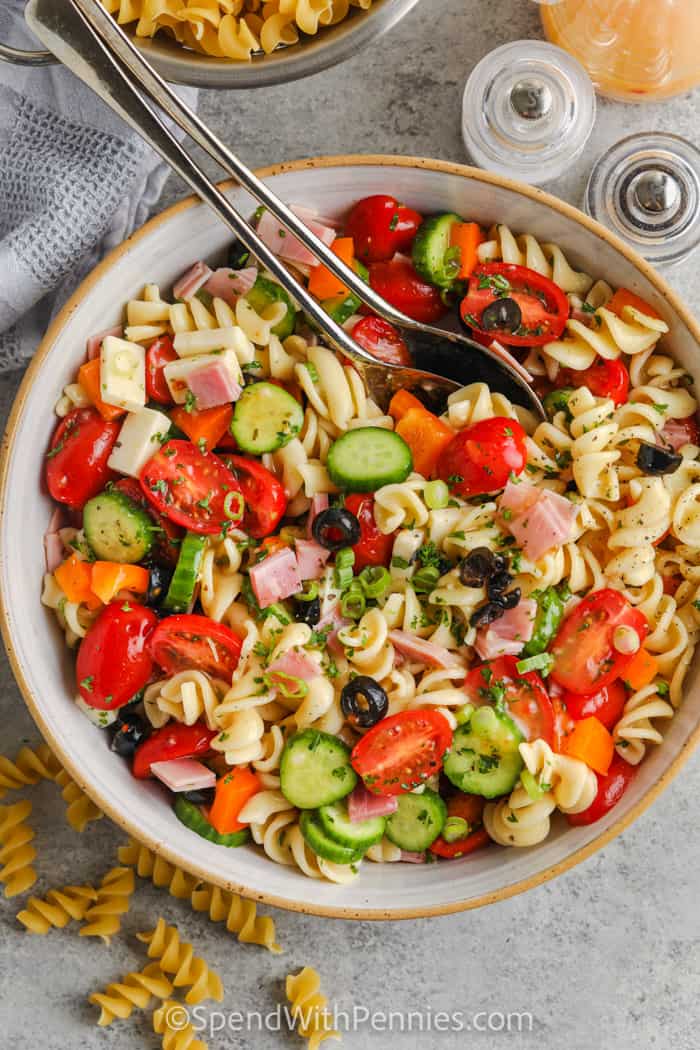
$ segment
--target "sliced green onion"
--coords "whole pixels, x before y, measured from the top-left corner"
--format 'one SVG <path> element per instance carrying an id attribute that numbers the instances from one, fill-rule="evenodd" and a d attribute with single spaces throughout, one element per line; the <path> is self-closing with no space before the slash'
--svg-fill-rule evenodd
<path id="1" fill-rule="evenodd" d="M 418 570 L 411 579 L 411 583 L 415 591 L 419 593 L 430 593 L 435 587 L 440 577 L 440 573 L 437 567 L 433 566 L 428 566 Z"/>
<path id="2" fill-rule="evenodd" d="M 384 566 L 366 566 L 359 575 L 359 580 L 365 595 L 369 598 L 377 598 L 383 595 L 390 585 L 391 579 L 389 571 Z"/>
<path id="3" fill-rule="evenodd" d="M 231 520 L 240 520 L 244 514 L 245 506 L 245 502 L 242 493 L 238 491 L 232 491 L 226 494 L 223 504 L 223 509 L 227 518 Z M 235 502 L 235 507 L 231 505 Z"/>
<path id="4" fill-rule="evenodd" d="M 353 550 L 350 548 L 343 548 L 336 553 L 334 568 L 334 583 L 336 588 L 342 591 L 346 590 L 352 582 L 353 578 L 353 568 L 355 557 Z"/>
<path id="5" fill-rule="evenodd" d="M 555 660 L 551 654 L 544 652 L 516 662 L 516 669 L 519 674 L 524 674 L 533 671 L 540 671 L 543 677 L 546 677 L 550 672 L 554 664 Z"/>
<path id="6" fill-rule="evenodd" d="M 338 550 L 335 557 L 335 567 L 340 569 L 354 566 L 355 560 L 355 555 L 352 548 L 343 548 Z"/>
<path id="7" fill-rule="evenodd" d="M 343 616 L 353 619 L 358 619 L 364 614 L 366 606 L 366 599 L 361 585 L 358 580 L 353 580 L 350 586 L 341 599 L 341 612 Z"/>
<path id="8" fill-rule="evenodd" d="M 423 495 L 425 503 L 430 510 L 442 509 L 447 507 L 450 497 L 449 489 L 446 483 L 440 480 L 435 480 L 430 482 L 425 486 Z"/>
<path id="9" fill-rule="evenodd" d="M 261 610 L 261 615 L 263 619 L 266 619 L 273 616 L 284 626 L 291 624 L 291 619 L 284 606 L 278 603 L 274 603 Z"/>
<path id="10" fill-rule="evenodd" d="M 317 580 L 308 580 L 303 582 L 303 587 L 302 591 L 296 593 L 294 597 L 296 601 L 311 602 L 319 595 L 319 584 Z"/>
<path id="11" fill-rule="evenodd" d="M 538 801 L 544 796 L 545 792 L 544 788 L 539 784 L 533 775 L 529 770 L 525 769 L 521 772 L 521 783 L 531 800 Z"/>
<path id="12" fill-rule="evenodd" d="M 457 709 L 454 713 L 457 725 L 462 725 L 467 723 L 470 721 L 475 709 L 471 703 L 467 703 Z"/>
<path id="13" fill-rule="evenodd" d="M 442 831 L 442 837 L 447 843 L 452 843 L 466 837 L 469 833 L 470 829 L 470 825 L 464 818 L 457 816 L 452 816 L 447 818 Z"/>
<path id="14" fill-rule="evenodd" d="M 308 683 L 301 678 L 287 674 L 281 671 L 271 671 L 266 677 L 271 685 L 279 691 L 285 699 L 294 700 L 301 700 L 308 694 L 309 690 Z"/>

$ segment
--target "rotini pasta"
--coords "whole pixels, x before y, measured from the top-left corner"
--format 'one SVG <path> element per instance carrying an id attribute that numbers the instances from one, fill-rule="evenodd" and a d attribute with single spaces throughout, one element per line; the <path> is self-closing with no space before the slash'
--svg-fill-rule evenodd
<path id="1" fill-rule="evenodd" d="M 308 1050 L 317 1050 L 321 1043 L 328 1039 L 341 1040 L 340 1033 L 332 1027 L 333 1019 L 327 1007 L 327 999 L 320 993 L 320 977 L 314 969 L 306 966 L 299 973 L 287 975 L 285 988 L 287 997 L 291 1004 L 291 1013 L 299 1035 L 307 1040 Z"/>
<path id="2" fill-rule="evenodd" d="M 110 1025 L 116 1018 L 123 1019 L 129 1018 L 135 1008 L 146 1009 L 153 997 L 164 1000 L 172 993 L 173 985 L 161 970 L 158 963 L 150 963 L 142 971 L 130 973 L 124 976 L 121 981 L 109 984 L 103 992 L 92 993 L 89 997 L 90 1002 L 100 1007 L 100 1014 L 97 1024 L 102 1027 Z"/>
<path id="3" fill-rule="evenodd" d="M 115 867 L 106 873 L 97 889 L 97 896 L 95 901 L 86 912 L 84 925 L 79 929 L 79 937 L 99 937 L 108 945 L 121 926 L 121 918 L 129 909 L 130 903 L 129 899 L 134 890 L 134 875 L 131 869 L 124 867 Z"/>
<path id="4" fill-rule="evenodd" d="M 193 1025 L 189 1022 L 184 1024 L 181 1022 L 185 1019 L 184 1008 L 177 1000 L 166 1000 L 153 1012 L 153 1029 L 155 1033 L 162 1036 L 162 1050 L 207 1050 L 207 1044 L 197 1038 Z"/>
<path id="5" fill-rule="evenodd" d="M 179 868 L 172 865 L 164 859 L 133 839 L 118 848 L 118 859 L 122 865 L 134 868 L 138 877 L 150 879 L 157 888 L 167 888 L 170 895 L 178 899 L 189 899 L 197 883 L 197 879 Z"/>
<path id="6" fill-rule="evenodd" d="M 0 798 L 4 797 L 8 790 L 16 790 L 26 786 L 33 786 L 41 780 L 55 780 L 62 768 L 47 745 L 41 742 L 35 749 L 24 745 L 13 760 L 0 755 Z"/>
<path id="7" fill-rule="evenodd" d="M 76 831 L 82 833 L 89 823 L 102 819 L 104 814 L 83 791 L 63 768 L 55 777 L 56 783 L 60 786 L 63 799 L 67 803 L 66 818 L 71 827 Z"/>
<path id="8" fill-rule="evenodd" d="M 241 943 L 254 944 L 264 947 L 277 955 L 282 950 L 276 941 L 275 924 L 271 917 L 258 915 L 256 903 L 207 883 L 200 883 L 192 893 L 191 898 L 192 907 L 196 911 L 206 912 L 212 922 L 223 922 L 230 933 L 235 933 Z"/>
<path id="9" fill-rule="evenodd" d="M 153 930 L 137 934 L 138 939 L 148 945 L 147 953 L 149 958 L 157 960 L 161 970 L 167 974 L 173 974 L 173 987 L 185 987 L 189 988 L 184 1001 L 192 1006 L 206 999 L 213 999 L 219 1002 L 223 1001 L 223 987 L 220 977 L 210 969 L 202 958 L 194 955 L 194 950 L 191 944 L 181 941 L 176 927 L 167 925 L 162 916 Z"/>
<path id="10" fill-rule="evenodd" d="M 63 928 L 72 920 L 81 922 L 91 904 L 97 897 L 97 892 L 92 886 L 67 886 L 59 890 L 55 889 L 50 890 L 44 899 L 29 897 L 26 907 L 17 914 L 17 918 L 27 931 L 34 934 L 45 935 L 53 928 Z"/>
<path id="11" fill-rule="evenodd" d="M 28 801 L 21 801 L 8 806 L 0 806 L 0 883 L 4 884 L 4 897 L 10 898 L 25 892 L 36 882 L 37 874 L 32 865 L 37 853 L 31 843 L 35 836 L 33 829 L 26 822 L 32 811 L 32 804 Z"/>

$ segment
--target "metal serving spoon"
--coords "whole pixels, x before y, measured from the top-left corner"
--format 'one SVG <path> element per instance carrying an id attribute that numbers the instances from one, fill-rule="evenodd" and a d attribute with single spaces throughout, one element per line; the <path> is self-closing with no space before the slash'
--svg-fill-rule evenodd
<path id="1" fill-rule="evenodd" d="M 542 404 L 523 378 L 506 362 L 469 338 L 414 322 L 388 304 L 337 258 L 181 101 L 154 70 L 97 0 L 31 0 L 26 13 L 31 28 L 55 55 L 139 133 L 214 211 L 297 301 L 326 335 L 329 344 L 353 360 L 371 395 L 384 410 L 398 389 L 412 390 L 433 407 L 441 410 L 449 393 L 466 382 L 482 381 L 544 418 Z M 293 277 L 172 135 L 151 105 L 137 90 L 133 81 L 231 175 L 235 178 L 375 313 L 386 318 L 399 329 L 410 348 L 416 368 L 381 363 L 352 340 Z"/>

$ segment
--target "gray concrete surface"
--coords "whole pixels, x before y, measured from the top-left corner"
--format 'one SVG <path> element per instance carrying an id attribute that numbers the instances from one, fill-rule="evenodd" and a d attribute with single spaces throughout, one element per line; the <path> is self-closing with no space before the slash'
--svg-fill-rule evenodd
<path id="1" fill-rule="evenodd" d="M 277 957 L 241 944 L 148 884 L 141 883 L 119 937 L 110 948 L 81 940 L 68 930 L 37 939 L 25 935 L 14 920 L 18 902 L 0 900 L 0 1046 L 20 1050 L 96 1050 L 109 1047 L 130 1050 L 160 1046 L 142 1013 L 103 1031 L 93 1026 L 97 1011 L 85 1001 L 89 992 L 144 964 L 133 935 L 159 913 L 178 923 L 183 933 L 225 978 L 227 1010 L 271 1010 L 282 995 L 284 973 L 310 962 L 321 971 L 325 992 L 344 1009 L 463 1011 L 465 1017 L 480 1011 L 494 1011 L 493 1026 L 500 1027 L 499 1015 L 520 1011 L 532 1014 L 532 1030 L 504 1032 L 379 1032 L 366 1024 L 344 1038 L 351 1050 L 485 1047 L 594 1050 L 598 1048 L 691 1050 L 697 1046 L 700 921 L 697 891 L 700 845 L 695 807 L 700 788 L 700 762 L 696 758 L 656 805 L 618 840 L 576 870 L 528 894 L 478 912 L 432 920 L 376 925 L 315 919 L 281 912 L 275 914 L 285 954 Z M 458 120 L 461 86 L 474 61 L 498 43 L 539 34 L 536 8 L 525 0 L 425 0 L 393 34 L 347 64 L 299 84 L 236 95 L 202 94 L 201 112 L 253 165 L 323 153 L 359 152 L 411 153 L 463 160 Z M 61 800 L 51 784 L 34 789 L 41 892 L 53 885 L 96 878 L 114 858 L 120 835 L 104 820 L 79 837 L 64 824 Z M 633 108 L 602 102 L 595 134 L 583 158 L 551 190 L 578 204 L 589 167 L 604 147 L 633 130 L 664 128 L 698 139 L 699 93 L 663 105 Z M 37 738 L 4 658 L 0 662 L 1 751 L 13 754 L 20 740 Z M 214 1035 L 208 1043 L 218 1049 L 255 1046 L 267 1050 L 303 1045 L 293 1033 L 253 1032 Z M 693 306 L 700 294 L 697 260 L 668 275 Z M 16 378 L 0 382 L 3 420 L 16 390 Z M 182 194 L 174 179 L 168 188 L 168 203 Z"/>

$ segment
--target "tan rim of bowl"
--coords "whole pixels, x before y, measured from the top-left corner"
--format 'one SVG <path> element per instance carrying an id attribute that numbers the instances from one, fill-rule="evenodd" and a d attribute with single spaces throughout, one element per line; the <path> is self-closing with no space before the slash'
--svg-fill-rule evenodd
<path id="1" fill-rule="evenodd" d="M 292 901 L 223 880 L 216 880 L 221 886 L 248 897 L 283 909 L 327 917 L 364 920 L 419 918 L 453 913 L 500 901 L 535 887 L 574 867 L 611 841 L 648 808 L 680 771 L 700 741 L 700 729 L 698 725 L 667 769 L 632 809 L 589 843 L 575 851 L 564 860 L 528 878 L 517 881 L 497 891 L 464 901 L 418 908 L 371 911 L 361 908 L 320 906 L 304 901 Z M 608 243 L 631 262 L 654 286 L 683 321 L 700 346 L 700 327 L 680 298 L 649 264 L 615 235 L 570 205 L 541 190 L 465 165 L 422 158 L 375 155 L 348 155 L 299 160 L 267 167 L 256 172 L 262 178 L 306 169 L 357 166 L 383 166 L 421 169 L 458 175 L 507 189 L 543 203 L 564 216 L 577 222 Z M 3 439 L 0 460 L 0 521 L 5 509 L 8 469 L 17 425 L 34 378 L 55 339 L 78 304 L 128 248 L 179 212 L 199 203 L 198 198 L 188 197 L 150 220 L 126 242 L 113 250 L 92 272 L 74 293 L 51 324 L 27 370 L 14 403 Z M 79 769 L 64 755 L 60 743 L 49 730 L 14 652 L 6 607 L 6 597 L 3 592 L 0 596 L 0 628 L 13 673 L 32 716 L 50 747 L 74 779 L 118 826 L 172 864 L 179 865 L 178 857 L 165 845 L 148 838 L 144 840 L 138 826 L 128 818 L 117 814 L 94 788 L 86 789 Z M 192 874 L 206 881 L 212 881 L 206 870 L 191 865 Z M 224 181 L 223 188 L 233 184 Z"/>

